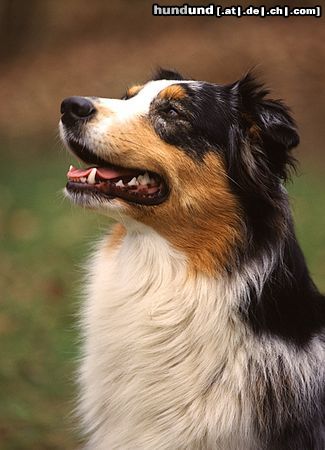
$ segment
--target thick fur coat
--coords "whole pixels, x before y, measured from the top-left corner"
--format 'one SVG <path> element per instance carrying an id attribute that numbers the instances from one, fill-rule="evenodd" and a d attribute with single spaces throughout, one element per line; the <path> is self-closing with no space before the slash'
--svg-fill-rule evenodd
<path id="1" fill-rule="evenodd" d="M 68 147 L 83 161 L 97 170 L 70 168 L 66 193 L 74 202 L 109 215 L 119 222 L 98 246 L 90 267 L 82 313 L 83 357 L 79 373 L 80 387 L 79 412 L 87 439 L 86 448 L 93 450 L 322 450 L 325 446 L 325 336 L 325 300 L 313 284 L 295 236 L 286 190 L 283 185 L 294 162 L 290 152 L 299 142 L 295 124 L 283 102 L 266 99 L 268 92 L 249 75 L 232 84 L 224 86 L 184 79 L 178 73 L 162 70 L 148 83 L 130 88 L 121 100 L 73 97 L 62 103 L 61 135 Z"/>

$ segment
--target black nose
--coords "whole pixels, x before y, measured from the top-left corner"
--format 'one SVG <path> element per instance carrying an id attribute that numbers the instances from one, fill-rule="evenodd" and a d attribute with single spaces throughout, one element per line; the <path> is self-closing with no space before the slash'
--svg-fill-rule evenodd
<path id="1" fill-rule="evenodd" d="M 61 121 L 66 125 L 72 125 L 78 121 L 84 119 L 88 119 L 95 114 L 96 110 L 92 102 L 88 99 L 84 97 L 73 96 L 71 97 L 65 98 L 61 104 L 61 115 L 62 113 Z"/>

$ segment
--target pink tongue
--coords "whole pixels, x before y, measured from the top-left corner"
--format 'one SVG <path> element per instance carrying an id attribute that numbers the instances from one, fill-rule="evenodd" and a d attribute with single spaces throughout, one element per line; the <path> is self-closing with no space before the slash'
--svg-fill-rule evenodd
<path id="1" fill-rule="evenodd" d="M 97 173 L 100 178 L 107 179 L 113 179 L 117 177 L 131 175 L 132 175 L 136 172 L 129 169 L 124 169 L 120 168 L 117 170 L 118 169 L 108 168 L 97 168 Z M 82 169 L 78 169 L 72 166 L 69 170 L 67 174 L 68 177 L 73 178 L 88 177 L 89 173 L 91 172 L 92 168 Z"/>

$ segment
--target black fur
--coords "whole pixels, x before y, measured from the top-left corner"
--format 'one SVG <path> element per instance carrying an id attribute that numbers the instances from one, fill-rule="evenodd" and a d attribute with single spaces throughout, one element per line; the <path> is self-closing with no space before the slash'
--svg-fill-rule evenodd
<path id="1" fill-rule="evenodd" d="M 166 141 L 181 148 L 195 159 L 201 160 L 207 151 L 216 151 L 223 155 L 225 161 L 232 189 L 242 205 L 246 227 L 246 245 L 239 254 L 239 264 L 257 258 L 265 252 L 280 254 L 281 267 L 275 268 L 264 287 L 261 300 L 255 301 L 253 295 L 246 316 L 254 330 L 258 333 L 265 332 L 272 333 L 300 344 L 304 343 L 325 324 L 324 298 L 319 294 L 310 278 L 302 253 L 296 240 L 286 193 L 281 182 L 288 179 L 291 169 L 295 167 L 295 160 L 291 154 L 291 149 L 298 145 L 299 139 L 295 123 L 288 108 L 282 101 L 266 99 L 269 91 L 255 80 L 250 72 L 240 80 L 230 85 L 217 85 L 210 83 L 196 81 L 182 85 L 187 95 L 182 100 L 155 99 L 151 105 L 150 118 L 159 136 Z M 182 79 L 181 74 L 161 69 L 156 78 Z M 170 109 L 173 113 L 170 117 Z"/>
<path id="2" fill-rule="evenodd" d="M 282 260 L 274 269 L 265 283 L 261 296 L 257 299 L 255 291 L 251 291 L 249 306 L 244 313 L 246 318 L 257 334 L 268 333 L 275 335 L 300 347 L 306 346 L 313 336 L 319 334 L 324 326 L 325 310 L 325 303 L 324 298 L 317 290 L 311 279 L 301 250 L 291 228 L 289 236 L 285 239 Z"/>
<path id="3" fill-rule="evenodd" d="M 177 71 L 172 69 L 165 69 L 161 67 L 158 67 L 154 73 L 152 77 L 152 80 L 159 80 L 163 79 L 170 80 L 182 80 L 184 79 L 182 75 Z"/>
<path id="4" fill-rule="evenodd" d="M 184 99 L 154 99 L 150 109 L 150 119 L 158 135 L 167 142 L 177 146 L 199 162 L 209 150 L 218 152 L 224 159 L 231 186 L 242 207 L 246 238 L 243 247 L 238 249 L 237 267 L 227 267 L 228 271 L 240 271 L 241 267 L 253 261 L 262 262 L 263 256 L 276 261 L 259 294 L 252 285 L 248 302 L 240 308 L 243 319 L 259 339 L 268 338 L 278 340 L 284 345 L 293 346 L 299 352 L 308 352 L 311 341 L 316 335 L 325 341 L 325 298 L 318 291 L 310 277 L 303 255 L 296 238 L 286 192 L 283 186 L 296 162 L 290 151 L 300 143 L 296 125 L 287 106 L 282 101 L 267 99 L 268 92 L 250 73 L 231 85 L 220 85 L 195 81 L 182 85 L 187 94 Z M 325 396 L 325 385 L 316 386 L 312 405 L 302 405 L 300 416 L 294 411 L 285 416 L 280 423 L 277 414 L 279 397 L 288 409 L 295 406 L 290 397 L 291 386 L 286 386 L 286 368 L 283 361 L 278 361 L 279 381 L 276 385 L 261 372 L 261 383 L 264 387 L 262 398 L 256 398 L 256 404 L 260 411 L 256 416 L 256 430 L 261 439 L 261 449 L 274 450 L 325 450 L 324 400 Z M 160 71 L 158 78 L 181 80 L 181 75 Z M 254 367 L 255 373 L 260 369 Z"/>

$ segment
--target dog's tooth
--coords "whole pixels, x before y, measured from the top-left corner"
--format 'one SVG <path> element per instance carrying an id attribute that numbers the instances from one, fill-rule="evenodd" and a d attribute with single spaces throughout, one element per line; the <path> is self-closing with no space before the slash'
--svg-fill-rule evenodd
<path id="1" fill-rule="evenodd" d="M 139 175 L 138 178 L 139 184 L 143 185 L 143 186 L 147 184 L 149 184 L 150 180 L 149 176 L 148 176 L 147 172 L 143 175 Z"/>
<path id="2" fill-rule="evenodd" d="M 92 185 L 96 183 L 95 176 L 96 176 L 97 168 L 93 168 L 89 174 L 87 180 L 88 184 L 92 184 Z"/>
<path id="3" fill-rule="evenodd" d="M 149 184 L 150 182 L 150 178 L 147 172 L 146 171 L 143 177 L 144 182 L 145 180 L 145 184 Z"/>
<path id="4" fill-rule="evenodd" d="M 139 182 L 137 180 L 135 176 L 131 181 L 129 181 L 128 185 L 131 186 L 138 186 Z"/>
<path id="5" fill-rule="evenodd" d="M 82 183 L 86 183 L 87 179 L 86 177 L 81 177 L 80 180 Z"/>
<path id="6" fill-rule="evenodd" d="M 70 171 L 74 168 L 72 167 L 74 166 L 70 165 L 69 170 Z"/>
<path id="7" fill-rule="evenodd" d="M 151 185 L 155 185 L 155 180 L 151 178 L 150 179 L 149 184 Z"/>
<path id="8" fill-rule="evenodd" d="M 122 180 L 119 180 L 116 184 L 116 186 L 120 187 L 124 187 L 124 184 Z"/>

